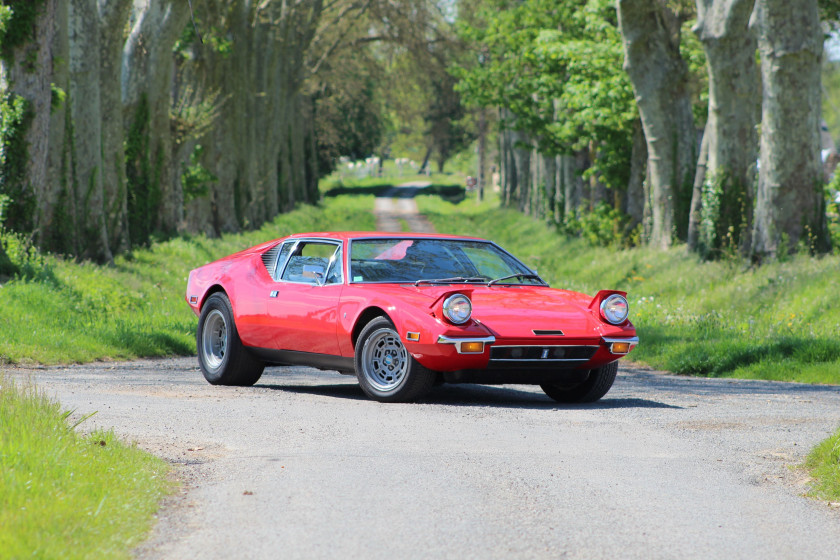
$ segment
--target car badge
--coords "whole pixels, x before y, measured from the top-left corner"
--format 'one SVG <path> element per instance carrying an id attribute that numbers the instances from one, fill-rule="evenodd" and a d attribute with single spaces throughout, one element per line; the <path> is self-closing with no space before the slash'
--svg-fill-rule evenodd
<path id="1" fill-rule="evenodd" d="M 270 292 L 270 297 L 273 298 L 274 298 L 278 297 L 279 293 L 279 291 L 275 290 Z"/>
<path id="2" fill-rule="evenodd" d="M 545 359 L 548 358 L 549 354 L 549 349 L 545 348 L 542 351 L 541 359 Z"/>

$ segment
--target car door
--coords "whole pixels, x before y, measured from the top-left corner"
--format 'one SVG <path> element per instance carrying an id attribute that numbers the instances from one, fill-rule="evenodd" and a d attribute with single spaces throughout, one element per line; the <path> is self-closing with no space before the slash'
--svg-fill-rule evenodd
<path id="1" fill-rule="evenodd" d="M 273 290 L 267 296 L 267 312 L 272 328 L 272 347 L 276 349 L 323 354 L 338 355 L 339 351 L 336 330 L 338 305 L 343 285 L 344 276 L 341 245 L 340 241 L 300 239 L 288 250 L 284 247 L 280 254 L 275 273 L 276 283 Z"/>

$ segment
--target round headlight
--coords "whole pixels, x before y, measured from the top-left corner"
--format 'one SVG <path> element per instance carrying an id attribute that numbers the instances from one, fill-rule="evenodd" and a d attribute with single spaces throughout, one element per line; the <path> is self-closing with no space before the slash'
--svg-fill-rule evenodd
<path id="1" fill-rule="evenodd" d="M 613 324 L 621 324 L 627 319 L 629 311 L 629 307 L 626 299 L 622 296 L 614 293 L 603 300 L 600 307 L 602 317 L 607 321 Z"/>
<path id="2" fill-rule="evenodd" d="M 471 303 L 468 297 L 462 294 L 456 294 L 448 297 L 444 302 L 443 307 L 443 312 L 448 320 L 455 324 L 462 324 L 468 321 L 471 315 Z"/>

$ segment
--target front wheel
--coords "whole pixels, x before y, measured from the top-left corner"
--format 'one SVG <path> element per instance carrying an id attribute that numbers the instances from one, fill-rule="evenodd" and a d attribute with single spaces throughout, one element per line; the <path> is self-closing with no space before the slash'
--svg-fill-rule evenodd
<path id="1" fill-rule="evenodd" d="M 227 296 L 220 292 L 210 296 L 202 307 L 196 336 L 198 357 L 200 368 L 206 380 L 210 383 L 216 385 L 251 386 L 258 381 L 264 371 L 264 363 L 254 358 L 242 344 L 235 326 L 231 304 Z"/>
<path id="2" fill-rule="evenodd" d="M 360 333 L 355 352 L 355 366 L 357 378 L 362 389 L 369 397 L 380 402 L 407 402 L 419 399 L 430 391 L 436 379 L 436 373 L 424 367 L 415 360 L 403 345 L 393 324 L 386 317 L 379 317 L 367 324 Z"/>
<path id="3" fill-rule="evenodd" d="M 555 401 L 563 403 L 587 403 L 596 401 L 603 397 L 610 389 L 613 384 L 617 374 L 618 362 L 614 361 L 599 368 L 591 370 L 588 378 L 582 383 L 572 387 L 556 384 L 540 384 L 542 390 Z"/>

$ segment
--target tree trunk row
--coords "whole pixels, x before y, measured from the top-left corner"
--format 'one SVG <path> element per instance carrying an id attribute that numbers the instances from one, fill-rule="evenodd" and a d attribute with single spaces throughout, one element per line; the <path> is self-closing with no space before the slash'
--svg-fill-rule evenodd
<path id="1" fill-rule="evenodd" d="M 34 201 L 28 215 L 16 218 L 19 229 L 31 231 L 42 248 L 101 262 L 112 261 L 113 255 L 149 241 L 154 236 L 169 236 L 185 230 L 213 235 L 256 227 L 300 203 L 317 201 L 317 171 L 311 103 L 302 88 L 306 75 L 306 55 L 323 11 L 323 0 L 256 2 L 248 0 L 192 0 L 191 5 L 208 35 L 203 43 L 191 31 L 190 3 L 180 0 L 47 0 L 35 23 L 35 40 L 17 50 L 13 65 L 3 65 L 3 88 L 27 100 L 32 117 L 27 128 L 28 157 L 22 193 L 14 197 Z M 183 188 L 186 176 L 199 177 Z"/>

